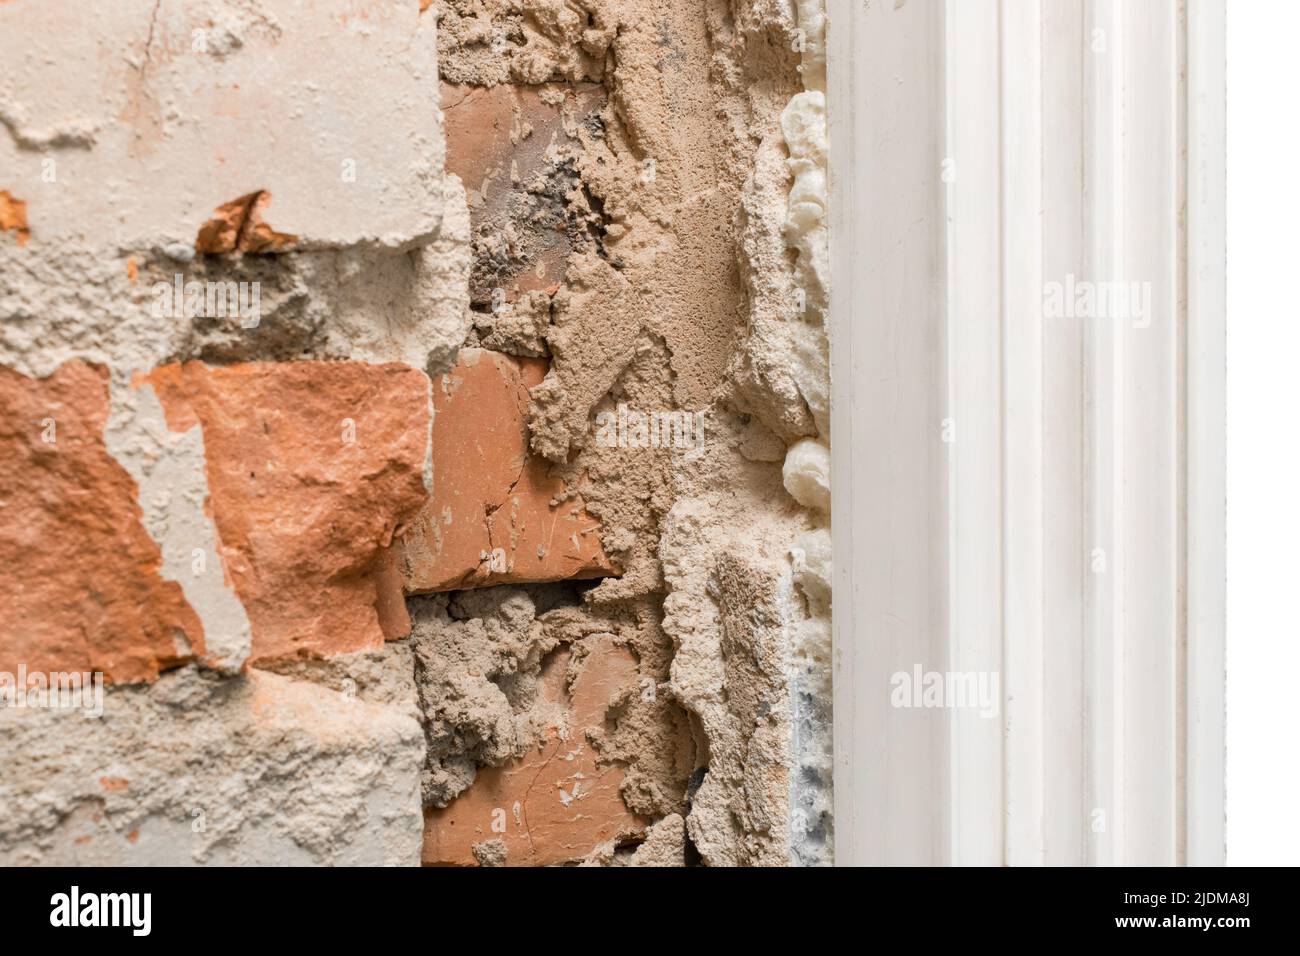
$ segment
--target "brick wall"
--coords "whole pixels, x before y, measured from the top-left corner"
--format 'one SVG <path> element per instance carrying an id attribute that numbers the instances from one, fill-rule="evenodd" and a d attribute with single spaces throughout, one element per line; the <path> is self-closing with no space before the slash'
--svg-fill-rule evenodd
<path id="1" fill-rule="evenodd" d="M 0 12 L 0 540 L 7 577 L 0 598 L 0 756 L 0 863 L 785 864 L 790 858 L 791 637 L 811 623 L 789 544 L 823 522 L 783 491 L 785 445 L 816 437 L 819 386 L 789 361 L 804 340 L 785 314 L 796 284 L 783 229 L 788 181 L 778 116 L 798 84 L 795 13 L 742 2 L 724 19 L 694 1 L 561 4 L 458 0 L 379 4 L 121 0 L 85 30 L 76 4 L 11 0 Z M 16 680 L 74 673 L 104 681 L 83 708 L 42 707 Z"/>

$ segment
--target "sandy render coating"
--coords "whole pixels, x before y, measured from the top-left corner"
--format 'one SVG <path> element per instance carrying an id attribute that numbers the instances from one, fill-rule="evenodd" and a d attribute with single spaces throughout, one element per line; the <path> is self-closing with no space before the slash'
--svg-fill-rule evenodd
<path id="1" fill-rule="evenodd" d="M 695 764 L 693 741 L 679 708 L 660 688 L 667 678 L 670 654 L 650 608 L 588 611 L 571 584 L 492 588 L 411 599 L 417 687 L 429 746 L 422 791 L 427 807 L 445 808 L 473 784 L 481 767 L 504 767 L 544 745 L 552 728 L 568 729 L 565 705 L 554 691 L 543 693 L 556 654 L 567 654 L 574 665 L 565 671 L 572 679 L 593 647 L 610 642 L 627 649 L 635 663 L 635 678 L 606 703 L 612 723 L 587 739 L 598 770 L 615 764 L 622 769 L 618 788 L 629 811 L 652 820 L 682 805 L 686 780 Z"/>
<path id="2" fill-rule="evenodd" d="M 680 818 L 682 846 L 710 865 L 821 862 L 820 848 L 803 855 L 792 842 L 825 844 L 824 783 L 799 835 L 792 834 L 792 768 L 800 759 L 792 685 L 805 666 L 822 666 L 820 635 L 792 567 L 792 542 L 825 521 L 786 495 L 781 471 L 787 444 L 825 432 L 828 391 L 819 295 L 792 247 L 789 195 L 797 174 L 781 119 L 787 104 L 824 70 L 818 7 L 760 0 L 515 2 L 508 0 L 440 0 L 440 67 L 444 81 L 491 88 L 503 83 L 602 84 L 608 97 L 597 122 L 576 125 L 580 149 L 566 147 L 579 176 L 573 203 L 602 217 L 595 245 L 571 249 L 562 286 L 553 295 L 523 294 L 476 321 L 477 333 L 514 355 L 550 354 L 552 369 L 531 395 L 532 448 L 557 464 L 602 524 L 605 549 L 624 572 L 583 593 L 581 606 L 563 612 L 589 626 L 635 617 L 643 672 L 653 649 L 662 711 L 628 753 L 630 782 L 650 742 L 667 751 L 675 725 L 662 719 L 676 709 L 688 719 L 696 769 L 689 782 L 666 760 L 659 775 L 623 786 L 631 808 L 665 822 Z M 631 409 L 705 411 L 705 439 L 693 448 L 606 447 L 593 440 L 595 417 L 622 404 Z M 594 851 L 590 863 L 614 865 L 630 856 L 627 850 Z M 806 645 L 816 660 L 810 665 L 795 649 Z"/>
<path id="3" fill-rule="evenodd" d="M 689 854 L 684 819 L 680 814 L 669 814 L 648 827 L 643 841 L 633 847 L 620 847 L 612 840 L 600 845 L 587 856 L 580 865 L 592 867 L 603 866 L 664 867 L 680 867 L 688 865 Z"/>
<path id="4" fill-rule="evenodd" d="M 540 674 L 548 639 L 571 648 L 610 633 L 636 654 L 639 690 L 618 703 L 599 742 L 599 763 L 622 765 L 621 797 L 630 811 L 650 820 L 643 857 L 697 856 L 707 863 L 783 864 L 798 858 L 791 823 L 792 769 L 798 760 L 791 652 L 812 617 L 795 583 L 789 544 L 820 523 L 782 490 L 784 445 L 817 434 L 825 393 L 815 369 L 822 341 L 802 315 L 808 305 L 785 234 L 790 155 L 780 119 L 811 63 L 794 10 L 774 0 L 649 3 L 645 0 L 442 0 L 438 41 L 443 79 L 460 84 L 598 82 L 607 94 L 598 121 L 578 125 L 572 205 L 597 216 L 596 241 L 571 250 L 562 289 L 528 291 L 481 327 L 470 307 L 470 225 L 459 182 L 440 179 L 441 219 L 348 232 L 333 229 L 346 217 L 300 222 L 285 188 L 259 180 L 190 203 L 182 224 L 116 234 L 52 230 L 32 191 L 0 184 L 28 202 L 31 236 L 0 235 L 0 362 L 28 375 L 45 375 L 72 357 L 109 365 L 115 388 L 129 388 L 131 372 L 195 358 L 214 363 L 312 358 L 404 362 L 436 374 L 450 367 L 471 326 L 503 351 L 552 358 L 551 371 L 534 392 L 529 415 L 534 451 L 554 462 L 605 528 L 605 549 L 625 572 L 563 602 L 530 593 L 532 612 L 476 607 L 452 613 L 434 597 L 411 642 L 435 658 L 414 664 L 426 723 L 423 739 L 408 741 L 410 705 L 375 699 L 363 722 L 321 721 L 327 741 L 307 735 L 320 709 L 355 701 L 359 680 L 329 662 L 275 661 L 277 672 L 233 679 L 198 693 L 191 669 L 110 698 L 161 716 L 130 718 L 165 740 L 185 740 L 192 722 L 206 720 L 218 736 L 204 752 L 211 765 L 239 768 L 228 785 L 193 770 L 204 792 L 217 792 L 225 821 L 198 858 L 268 859 L 409 861 L 419 838 L 419 766 L 446 789 L 463 788 L 478 762 L 505 761 L 534 741 L 536 700 L 521 692 L 514 703 L 497 682 L 526 684 Z M 167 779 L 189 780 L 185 754 L 166 746 L 140 749 L 147 765 L 112 774 L 105 822 L 120 851 L 184 832 L 188 793 Z M 195 257 L 195 232 L 219 206 L 262 189 L 274 195 L 264 214 L 275 229 L 306 238 L 299 248 L 273 256 Z M 187 278 L 262 281 L 262 322 L 251 331 L 234 319 L 157 319 L 150 290 L 181 272 Z M 639 409 L 706 411 L 706 440 L 693 449 L 603 447 L 592 442 L 592 418 L 622 402 Z M 0 846 L 69 847 L 73 824 L 102 798 L 79 774 L 58 776 L 48 793 L 17 793 L 18 818 L 38 823 L 0 835 Z M 27 101 L 5 118 L 19 150 L 94 151 L 100 132 L 94 121 L 38 116 Z M 276 5 L 213 2 L 222 27 L 219 56 L 235 60 L 276 31 L 244 16 Z M 141 739 L 92 727 L 66 743 L 100 762 Z M 324 800 L 308 808 L 294 779 L 281 780 L 260 755 L 287 752 L 302 781 L 329 781 Z M 438 639 L 493 622 L 498 636 L 465 638 L 465 659 L 438 656 Z M 143 775 L 157 797 L 128 813 L 112 788 Z M 257 684 L 304 707 L 293 713 L 253 706 Z M 445 685 L 467 681 L 476 706 L 460 708 Z M 358 820 L 371 855 L 359 854 L 343 831 Z M 495 647 L 494 678 L 473 657 Z M 150 126 L 159 115 L 146 100 L 134 115 Z M 246 727 L 248 710 L 277 720 Z M 54 736 L 38 714 L 31 734 Z M 256 821 L 281 814 L 269 835 Z M 475 857 L 492 862 L 496 849 L 480 846 Z M 539 619 L 551 637 L 531 637 Z"/>
<path id="5" fill-rule="evenodd" d="M 557 708 L 553 719 L 542 728 L 542 738 L 519 758 L 497 767 L 480 767 L 473 786 L 446 807 L 426 810 L 425 863 L 437 864 L 478 862 L 477 842 L 497 838 L 505 850 L 503 865 L 530 866 L 566 863 L 585 854 L 593 840 L 617 843 L 642 837 L 646 824 L 628 811 L 620 793 L 625 767 L 620 761 L 604 759 L 598 749 L 609 728 L 611 711 L 637 690 L 638 669 L 635 654 L 613 634 L 603 634 L 562 646 L 544 660 L 536 687 L 539 700 Z"/>
<path id="6" fill-rule="evenodd" d="M 543 659 L 559 642 L 538 619 L 536 602 L 526 589 L 497 588 L 411 600 L 414 626 L 412 638 L 417 674 L 417 685 L 428 745 L 421 792 L 426 806 L 444 807 L 471 785 L 480 766 L 500 766 L 523 755 L 541 739 L 544 724 L 561 716 L 553 705 L 539 706 L 538 685 Z"/>

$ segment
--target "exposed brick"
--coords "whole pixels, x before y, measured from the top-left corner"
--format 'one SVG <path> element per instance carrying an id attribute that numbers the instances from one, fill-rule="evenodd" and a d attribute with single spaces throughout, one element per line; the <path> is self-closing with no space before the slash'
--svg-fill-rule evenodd
<path id="1" fill-rule="evenodd" d="M 205 254 L 223 254 L 235 252 L 258 253 L 280 252 L 291 247 L 298 241 L 296 236 L 277 232 L 265 222 L 264 214 L 272 199 L 269 192 L 262 190 L 238 198 L 218 207 L 211 218 L 200 227 L 195 244 L 195 251 Z"/>
<path id="2" fill-rule="evenodd" d="M 0 670 L 15 674 L 21 664 L 30 672 L 102 671 L 107 681 L 123 683 L 155 679 L 159 671 L 204 654 L 202 625 L 177 584 L 161 578 L 162 552 L 144 528 L 134 480 L 109 453 L 103 436 L 110 409 L 107 369 L 74 360 L 61 366 L 49 378 L 35 379 L 0 367 L 0 562 L 6 578 L 0 603 Z"/>
<path id="3" fill-rule="evenodd" d="M 248 614 L 253 633 L 252 664 L 291 657 L 323 656 L 380 647 L 386 635 L 398 636 L 402 616 L 393 605 L 394 576 L 381 562 L 398 526 L 412 518 L 427 497 L 423 481 L 428 429 L 428 377 L 408 366 L 310 362 L 244 364 L 218 368 L 191 362 L 160 367 L 141 380 L 154 386 L 172 429 L 186 430 L 198 422 L 202 427 L 211 510 L 226 573 Z"/>
<path id="4" fill-rule="evenodd" d="M 556 652 L 544 665 L 540 692 L 549 700 L 568 703 L 568 726 L 551 726 L 545 743 L 526 756 L 503 767 L 479 769 L 474 784 L 446 808 L 426 810 L 423 860 L 426 865 L 473 865 L 490 859 L 497 866 L 546 865 L 578 860 L 604 842 L 640 836 L 646 824 L 627 809 L 619 793 L 624 771 L 615 764 L 600 766 L 587 735 L 588 729 L 605 729 L 608 710 L 627 694 L 635 692 L 638 670 L 635 655 L 608 635 L 593 638 L 582 646 L 587 653 L 576 664 L 568 647 Z M 576 671 L 566 695 L 566 678 L 572 665 Z"/>
<path id="5" fill-rule="evenodd" d="M 24 245 L 30 236 L 26 210 L 27 202 L 16 199 L 7 190 L 0 190 L 0 232 L 12 231 L 16 234 L 18 245 Z"/>
<path id="6" fill-rule="evenodd" d="M 569 193 L 578 187 L 576 172 L 568 161 L 579 147 L 579 123 L 590 123 L 604 102 L 604 88 L 595 83 L 518 86 L 508 84 L 486 87 L 442 83 L 442 97 L 447 143 L 446 170 L 459 176 L 466 189 L 476 243 L 470 296 L 477 305 L 491 303 L 493 291 L 499 287 L 508 302 L 522 293 L 539 290 L 553 293 L 562 281 L 575 236 L 585 227 L 571 215 Z"/>
<path id="7" fill-rule="evenodd" d="M 616 573 L 601 546 L 598 522 L 588 514 L 581 496 L 568 494 L 545 460 L 529 453 L 527 423 L 528 391 L 546 375 L 546 360 L 522 359 L 486 350 L 464 348 L 454 369 L 434 380 L 433 495 L 401 541 L 403 574 L 408 592 L 432 592 L 515 582 L 542 582 L 596 577 Z"/>
<path id="8" fill-rule="evenodd" d="M 377 592 L 376 609 L 382 633 L 387 640 L 395 640 L 407 637 L 411 634 L 412 623 L 406 605 L 397 545 L 383 548 L 377 559 L 374 577 Z"/>

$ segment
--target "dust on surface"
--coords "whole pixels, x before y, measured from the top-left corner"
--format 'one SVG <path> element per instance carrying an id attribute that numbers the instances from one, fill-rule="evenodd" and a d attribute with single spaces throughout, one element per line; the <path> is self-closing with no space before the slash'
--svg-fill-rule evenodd
<path id="1" fill-rule="evenodd" d="M 607 847 L 587 862 L 613 866 L 637 856 L 728 864 L 785 865 L 790 859 L 791 648 L 810 613 L 791 573 L 790 544 L 819 522 L 784 492 L 781 469 L 786 444 L 818 433 L 818 383 L 796 357 L 808 349 L 796 261 L 784 231 L 791 178 L 780 114 L 802 87 L 798 10 L 775 0 L 438 0 L 440 77 L 462 88 L 525 84 L 554 99 L 604 93 L 599 110 L 580 110 L 544 167 L 513 185 L 533 197 L 531 208 L 567 235 L 562 283 L 528 290 L 509 286 L 525 265 L 551 275 L 507 201 L 495 200 L 504 213 L 475 227 L 475 275 L 508 277 L 493 303 L 489 282 L 476 288 L 471 343 L 522 355 L 549 355 L 552 370 L 533 391 L 529 422 L 533 450 L 552 461 L 604 525 L 604 546 L 625 572 L 582 591 L 574 602 L 540 610 L 532 594 L 505 589 L 459 621 L 450 605 L 417 613 L 416 641 L 482 671 L 461 700 L 477 702 L 459 716 L 435 718 L 425 799 L 442 800 L 469 784 L 475 764 L 502 760 L 531 742 L 538 722 L 528 709 L 529 682 L 555 643 L 611 631 L 634 646 L 651 693 L 617 708 L 601 753 L 627 767 L 623 797 L 631 809 L 654 820 L 642 849 Z M 598 422 L 620 412 L 703 412 L 704 433 L 681 447 L 597 440 Z"/>

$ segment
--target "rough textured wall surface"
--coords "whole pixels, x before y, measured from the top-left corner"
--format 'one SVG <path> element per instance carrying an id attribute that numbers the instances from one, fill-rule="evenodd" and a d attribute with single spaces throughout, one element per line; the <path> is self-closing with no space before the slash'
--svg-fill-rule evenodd
<path id="1" fill-rule="evenodd" d="M 0 5 L 0 404 L 2 553 L 10 569 L 0 607 L 0 760 L 0 860 L 39 863 L 418 863 L 422 841 L 419 784 L 425 753 L 409 646 L 384 644 L 399 628 L 383 616 L 402 604 L 400 580 L 385 572 L 389 544 L 425 503 L 430 475 L 431 379 L 452 365 L 467 330 L 468 218 L 459 182 L 444 175 L 434 20 L 413 4 L 286 3 L 257 0 L 83 3 L 18 0 Z M 104 674 L 100 713 L 38 706 L 40 687 L 73 670 Z"/>
<path id="2" fill-rule="evenodd" d="M 815 515 L 815 527 L 797 535 L 791 553 L 795 582 L 805 601 L 808 615 L 796 628 L 792 651 L 794 728 L 792 746 L 796 766 L 791 788 L 793 838 L 791 859 L 803 865 L 829 864 L 833 849 L 832 786 L 831 600 L 830 471 L 828 297 L 829 267 L 827 224 L 827 124 L 825 112 L 826 24 L 824 0 L 797 0 L 803 91 L 793 96 L 782 112 L 780 123 L 792 179 L 787 197 L 784 237 L 796 254 L 794 271 L 798 309 L 793 324 L 795 374 L 816 425 L 816 437 L 799 439 L 788 448 L 783 466 L 785 490 Z"/>
<path id="3" fill-rule="evenodd" d="M 547 362 L 478 349 L 464 349 L 455 368 L 434 378 L 432 446 L 434 489 L 426 504 L 402 537 L 399 547 L 404 583 L 411 593 L 451 590 L 514 582 L 541 582 L 615 575 L 617 569 L 604 555 L 599 524 L 587 513 L 580 495 L 569 490 L 541 457 L 530 453 L 526 420 L 530 391 L 545 375 Z"/>
<path id="4" fill-rule="evenodd" d="M 824 452 L 828 392 L 820 278 L 800 249 L 789 142 L 781 121 L 788 104 L 824 74 L 819 6 L 739 0 L 438 1 L 440 72 L 448 93 L 449 165 L 465 172 L 474 248 L 474 343 L 520 356 L 547 356 L 550 370 L 530 394 L 531 445 L 580 489 L 586 509 L 602 522 L 605 549 L 623 572 L 580 592 L 581 603 L 562 612 L 600 637 L 602 626 L 634 643 L 647 693 L 633 698 L 643 713 L 615 708 L 612 735 L 636 742 L 609 751 L 629 769 L 622 786 L 628 808 L 653 822 L 645 834 L 607 840 L 587 858 L 598 865 L 665 859 L 660 849 L 637 861 L 636 840 L 683 843 L 666 856 L 720 866 L 826 862 L 829 852 L 829 715 L 825 675 L 829 667 L 829 605 L 810 606 L 805 585 L 814 571 L 800 537 L 825 526 L 813 497 L 784 490 L 816 485 L 819 466 L 784 468 L 787 445 L 804 439 Z M 548 720 L 503 695 L 492 715 L 531 744 Z M 542 680 L 551 639 L 546 626 L 530 631 L 529 681 Z M 467 786 L 470 766 L 443 762 L 435 803 Z M 493 862 L 511 862 L 510 840 L 478 817 Z M 665 438 L 664 414 L 700 415 L 687 441 Z M 687 756 L 648 772 L 643 758 L 650 747 Z M 424 610 L 415 624 L 442 636 L 452 628 Z M 476 107 L 493 120 L 490 132 L 463 115 Z M 588 727 L 588 742 L 609 740 L 609 730 Z M 641 733 L 625 733 L 634 716 Z"/>
<path id="5" fill-rule="evenodd" d="M 24 516 L 0 533 L 0 552 L 13 562 L 44 542 L 0 612 L 0 667 L 106 672 L 102 717 L 32 708 L 0 708 L 0 754 L 22 773 L 0 783 L 0 861 L 377 863 L 440 865 L 782 865 L 829 859 L 829 563 L 824 306 L 824 132 L 814 95 L 823 78 L 821 6 L 805 0 L 429 0 L 389 3 L 198 0 L 106 4 L 94 31 L 74 28 L 80 5 L 16 0 L 0 5 L 0 441 L 0 504 Z M 75 83 L 60 64 L 96 64 Z"/>

